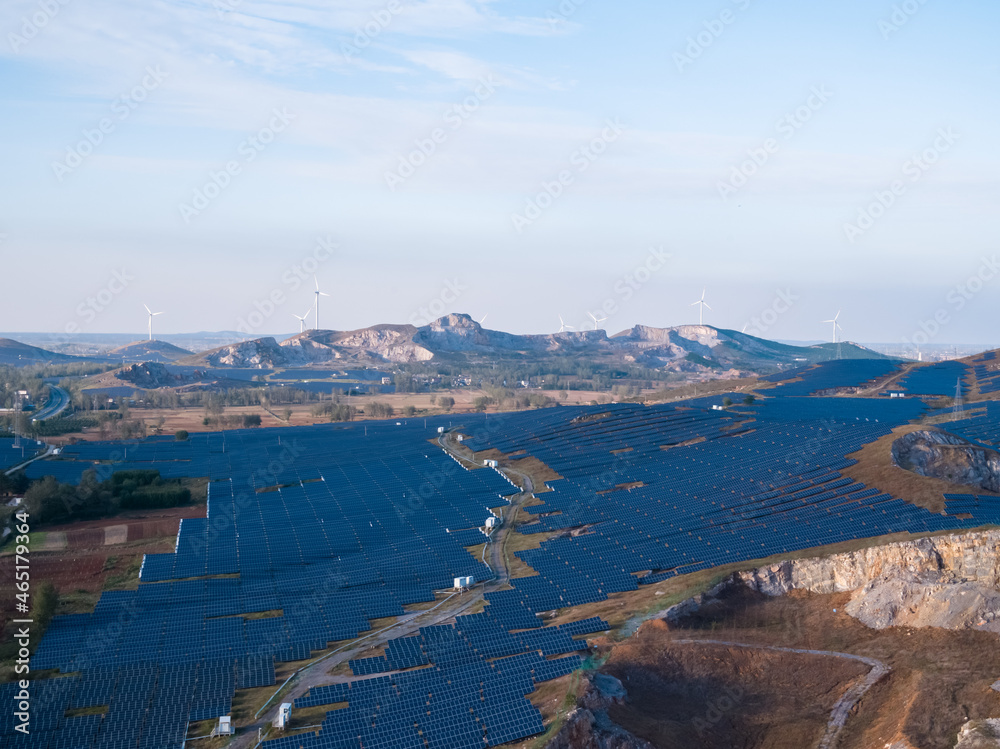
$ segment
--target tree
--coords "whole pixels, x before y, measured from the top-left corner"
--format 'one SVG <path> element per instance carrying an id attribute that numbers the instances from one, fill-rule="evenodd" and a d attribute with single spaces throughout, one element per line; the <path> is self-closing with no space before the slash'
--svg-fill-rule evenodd
<path id="1" fill-rule="evenodd" d="M 723 406 L 728 408 L 729 407 L 733 404 L 732 398 L 731 400 L 728 396 L 724 398 L 723 402 Z"/>
<path id="2" fill-rule="evenodd" d="M 258 414 L 244 414 L 242 418 L 242 424 L 244 428 L 261 427 L 261 416 Z"/>
<path id="3" fill-rule="evenodd" d="M 412 417 L 415 415 L 416 411 L 415 407 L 412 405 L 406 405 L 403 409 L 403 415 L 407 417 Z"/>
<path id="4" fill-rule="evenodd" d="M 455 404 L 455 399 L 450 396 L 442 396 L 438 399 L 438 403 L 443 410 L 447 412 L 453 408 Z"/>
<path id="5" fill-rule="evenodd" d="M 175 432 L 175 439 L 178 441 L 185 441 L 189 438 L 189 433 L 185 430 L 179 430 Z"/>
<path id="6" fill-rule="evenodd" d="M 751 394 L 749 394 L 744 398 L 743 403 L 746 405 L 752 405 L 755 401 L 755 396 Z"/>
<path id="7" fill-rule="evenodd" d="M 390 404 L 382 402 L 373 401 L 365 405 L 364 410 L 367 417 L 378 419 L 391 418 L 394 414 L 394 409 Z"/>

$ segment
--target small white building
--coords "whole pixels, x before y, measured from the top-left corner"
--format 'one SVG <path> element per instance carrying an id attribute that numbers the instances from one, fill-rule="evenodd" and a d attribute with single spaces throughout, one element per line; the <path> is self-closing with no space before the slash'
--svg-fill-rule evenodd
<path id="1" fill-rule="evenodd" d="M 287 703 L 281 703 L 281 704 L 273 723 L 274 727 L 284 731 L 289 726 L 292 712 L 292 703 Z"/>
<path id="2" fill-rule="evenodd" d="M 493 529 L 499 525 L 499 520 L 496 516 L 491 516 L 486 519 L 485 524 L 486 529 Z"/>
<path id="3" fill-rule="evenodd" d="M 457 590 L 462 590 L 471 587 L 474 581 L 474 577 L 470 576 L 465 576 L 461 577 L 454 577 L 454 585 L 453 587 Z"/>
<path id="4" fill-rule="evenodd" d="M 212 732 L 211 736 L 232 735 L 235 733 L 235 729 L 232 723 L 231 716 L 221 716 L 217 726 Z"/>
<path id="5" fill-rule="evenodd" d="M 445 432 L 445 427 L 441 426 L 437 428 L 437 433 L 440 434 L 444 434 Z"/>
<path id="6" fill-rule="evenodd" d="M 498 466 L 498 461 L 490 459 L 484 460 L 484 466 L 487 467 L 496 469 Z"/>

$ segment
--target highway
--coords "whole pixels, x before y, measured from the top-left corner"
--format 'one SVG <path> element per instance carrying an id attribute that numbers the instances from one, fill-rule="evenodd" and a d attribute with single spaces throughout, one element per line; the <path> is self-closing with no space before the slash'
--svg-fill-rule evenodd
<path id="1" fill-rule="evenodd" d="M 68 392 L 58 386 L 49 385 L 49 402 L 32 416 L 32 421 L 39 421 L 57 416 L 70 405 L 70 397 Z"/>

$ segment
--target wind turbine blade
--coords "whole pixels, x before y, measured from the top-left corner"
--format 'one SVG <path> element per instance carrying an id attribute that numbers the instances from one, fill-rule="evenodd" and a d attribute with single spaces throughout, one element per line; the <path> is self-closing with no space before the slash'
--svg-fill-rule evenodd
<path id="1" fill-rule="evenodd" d="M 322 296 L 326 297 L 330 297 L 330 295 L 326 293 L 322 292 L 318 292 L 319 295 Z"/>
<path id="2" fill-rule="evenodd" d="M 147 312 L 147 313 L 152 314 L 151 310 L 145 304 L 143 305 Z"/>
<path id="3" fill-rule="evenodd" d="M 712 308 L 707 303 L 703 302 L 702 303 L 706 309 L 712 310 Z"/>
<path id="4" fill-rule="evenodd" d="M 314 279 L 316 291 L 319 291 L 318 277 L 314 276 Z"/>

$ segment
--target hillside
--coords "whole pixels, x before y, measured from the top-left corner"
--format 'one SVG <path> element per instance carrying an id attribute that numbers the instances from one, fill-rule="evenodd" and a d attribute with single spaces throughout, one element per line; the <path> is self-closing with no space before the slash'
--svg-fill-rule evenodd
<path id="1" fill-rule="evenodd" d="M 352 331 L 307 331 L 279 343 L 269 337 L 224 346 L 183 359 L 180 363 L 202 366 L 258 367 L 263 368 L 338 363 L 366 364 L 409 363 L 438 359 L 463 360 L 471 363 L 498 359 L 541 360 L 551 356 L 586 356 L 609 363 L 636 364 L 667 371 L 702 372 L 713 370 L 734 370 L 733 374 L 770 373 L 789 366 L 798 366 L 840 358 L 887 358 L 880 354 L 852 343 L 800 347 L 777 343 L 734 331 L 705 326 L 688 325 L 669 328 L 638 326 L 609 337 L 604 330 L 576 331 L 535 335 L 519 335 L 486 329 L 468 315 L 452 313 L 421 327 L 385 324 Z"/>
<path id="2" fill-rule="evenodd" d="M 108 352 L 106 356 L 110 359 L 117 359 L 146 362 L 173 362 L 192 355 L 192 352 L 169 343 L 157 340 L 150 341 L 139 341 L 115 348 Z"/>
<path id="3" fill-rule="evenodd" d="M 6 338 L 0 338 L 0 365 L 15 366 L 25 366 L 33 364 L 43 364 L 55 362 L 60 363 L 80 360 L 78 357 L 56 353 L 22 343 L 18 341 Z"/>

